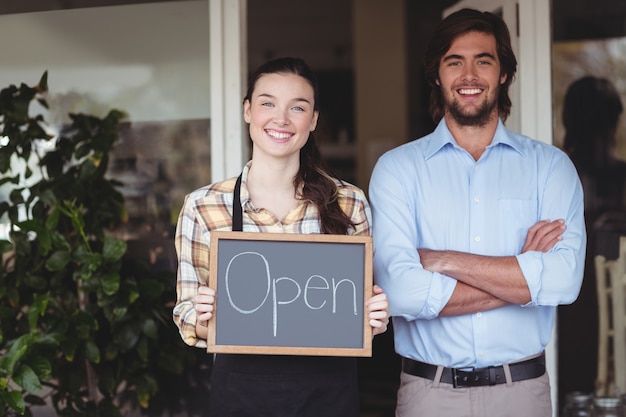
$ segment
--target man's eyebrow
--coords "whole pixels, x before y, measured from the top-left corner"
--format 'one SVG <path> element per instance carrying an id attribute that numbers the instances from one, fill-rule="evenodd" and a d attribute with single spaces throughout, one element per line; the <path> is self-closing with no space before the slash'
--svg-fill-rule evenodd
<path id="1" fill-rule="evenodd" d="M 460 60 L 464 58 L 460 55 L 456 54 L 451 54 L 446 56 L 443 59 L 444 63 L 445 61 L 456 60 Z"/>
<path id="2" fill-rule="evenodd" d="M 465 58 L 461 55 L 457 54 L 452 54 L 445 56 L 443 59 L 444 62 L 452 60 L 462 60 Z M 484 52 L 478 54 L 473 57 L 476 58 L 490 58 L 495 60 L 496 59 L 494 55 L 488 52 Z"/>
<path id="3" fill-rule="evenodd" d="M 492 54 L 487 52 L 483 52 L 475 56 L 475 58 L 490 58 L 495 60 L 497 58 Z"/>

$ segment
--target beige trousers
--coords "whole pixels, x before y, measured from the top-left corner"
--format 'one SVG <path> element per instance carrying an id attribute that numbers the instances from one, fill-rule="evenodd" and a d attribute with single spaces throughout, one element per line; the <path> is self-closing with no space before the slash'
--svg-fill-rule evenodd
<path id="1" fill-rule="evenodd" d="M 441 368 L 433 381 L 401 372 L 401 381 L 397 396 L 396 417 L 552 417 L 552 411 L 549 380 L 548 372 L 539 378 L 490 386 L 465 388 L 455 388 L 450 384 L 437 382 L 441 374 Z"/>

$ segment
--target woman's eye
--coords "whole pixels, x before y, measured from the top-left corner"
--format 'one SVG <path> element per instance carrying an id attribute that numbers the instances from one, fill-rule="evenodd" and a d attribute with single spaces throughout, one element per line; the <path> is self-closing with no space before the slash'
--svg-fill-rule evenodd
<path id="1" fill-rule="evenodd" d="M 299 106 L 294 106 L 293 109 L 297 111 L 305 111 L 305 109 L 303 107 Z"/>
<path id="2" fill-rule="evenodd" d="M 265 102 L 260 104 L 262 105 L 261 106 L 269 107 L 273 107 L 273 103 Z"/>

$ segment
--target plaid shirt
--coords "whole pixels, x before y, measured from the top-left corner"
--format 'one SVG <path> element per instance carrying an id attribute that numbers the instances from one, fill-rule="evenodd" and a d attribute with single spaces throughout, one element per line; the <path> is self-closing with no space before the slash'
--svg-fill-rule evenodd
<path id="1" fill-rule="evenodd" d="M 206 340 L 198 338 L 195 331 L 196 313 L 192 302 L 200 285 L 207 285 L 209 277 L 209 255 L 210 233 L 214 230 L 232 230 L 233 192 L 235 186 L 236 178 L 226 180 L 200 188 L 187 195 L 178 219 L 175 241 L 178 258 L 177 283 L 177 301 L 173 311 L 173 318 L 185 343 L 198 347 L 206 347 Z M 280 222 L 270 211 L 255 208 L 249 197 L 247 185 L 247 177 L 251 161 L 243 169 L 240 195 L 243 213 L 243 231 L 252 232 L 320 234 L 319 212 L 316 205 L 307 200 L 303 200 Z M 335 180 L 338 188 L 340 206 L 356 225 L 348 234 L 355 235 L 370 235 L 371 211 L 363 191 L 353 185 Z"/>

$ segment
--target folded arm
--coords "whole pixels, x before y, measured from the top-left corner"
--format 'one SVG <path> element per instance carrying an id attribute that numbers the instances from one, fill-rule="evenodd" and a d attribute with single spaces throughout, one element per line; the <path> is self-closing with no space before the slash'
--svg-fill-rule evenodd
<path id="1" fill-rule="evenodd" d="M 435 251 L 427 249 L 418 249 L 421 261 L 424 268 L 432 272 L 437 272 L 454 278 L 459 281 L 456 286 L 451 298 L 439 315 L 444 316 L 466 314 L 498 308 L 510 303 L 523 305 L 530 302 L 531 298 L 527 283 L 515 256 L 491 257 L 453 251 Z M 560 240 L 565 228 L 563 220 L 550 221 L 544 220 L 534 225 L 529 229 L 522 252 L 533 251 L 547 252 Z"/>

